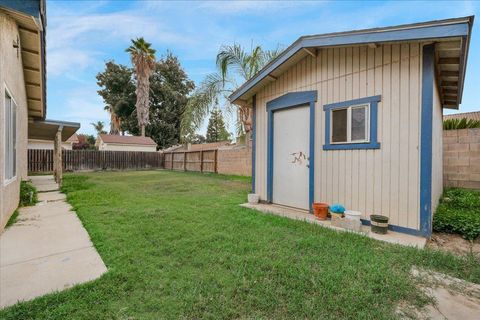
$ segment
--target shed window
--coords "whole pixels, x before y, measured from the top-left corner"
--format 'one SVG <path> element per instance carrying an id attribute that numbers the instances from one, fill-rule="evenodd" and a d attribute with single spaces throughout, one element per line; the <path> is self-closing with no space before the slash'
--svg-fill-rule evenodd
<path id="1" fill-rule="evenodd" d="M 380 148 L 380 144 L 377 140 L 377 133 L 378 119 L 377 115 L 378 109 L 378 105 L 381 100 L 381 96 L 373 96 L 353 100 L 340 102 L 324 105 L 323 108 L 325 112 L 325 143 L 322 149 L 326 150 L 370 149 L 376 149 Z"/>
<path id="2" fill-rule="evenodd" d="M 5 145 L 5 180 L 8 181 L 12 179 L 16 176 L 16 106 L 13 100 L 9 94 L 5 92 Z"/>
<path id="3" fill-rule="evenodd" d="M 368 142 L 368 134 L 367 130 L 368 124 L 368 112 L 369 106 L 367 103 L 366 105 L 354 106 L 347 107 L 347 108 L 332 110 L 332 116 L 331 139 L 332 143 L 345 143 Z"/>

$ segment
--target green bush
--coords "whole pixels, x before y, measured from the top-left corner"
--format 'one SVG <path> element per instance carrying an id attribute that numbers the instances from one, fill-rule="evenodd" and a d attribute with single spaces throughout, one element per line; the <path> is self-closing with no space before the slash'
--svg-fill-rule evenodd
<path id="1" fill-rule="evenodd" d="M 38 202 L 37 191 L 36 189 L 30 182 L 26 181 L 21 181 L 20 190 L 20 197 L 19 206 L 30 206 L 35 204 Z"/>
<path id="2" fill-rule="evenodd" d="M 447 119 L 443 121 L 443 129 L 446 130 L 466 129 L 471 128 L 480 128 L 480 121 L 478 120 L 464 118 L 458 119 L 459 118 L 455 118 L 453 119 Z"/>
<path id="3" fill-rule="evenodd" d="M 433 229 L 436 231 L 461 234 L 466 240 L 473 240 L 480 236 L 480 193 L 476 191 L 471 190 L 452 188 L 454 189 L 447 189 L 444 193 L 433 219 Z"/>

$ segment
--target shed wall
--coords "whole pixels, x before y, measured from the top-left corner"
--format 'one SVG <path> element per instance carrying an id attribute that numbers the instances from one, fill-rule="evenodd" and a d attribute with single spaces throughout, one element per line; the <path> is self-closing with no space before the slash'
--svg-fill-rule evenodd
<path id="1" fill-rule="evenodd" d="M 419 159 L 421 92 L 421 65 L 422 45 L 418 43 L 383 44 L 375 48 L 364 46 L 337 48 L 327 48 L 319 50 L 316 57 L 307 56 L 257 93 L 256 124 L 256 169 L 255 189 L 263 201 L 267 196 L 266 176 L 267 166 L 267 120 L 266 103 L 288 92 L 317 90 L 315 129 L 315 201 L 324 201 L 330 203 L 342 203 L 349 209 L 361 211 L 364 219 L 369 219 L 370 213 L 389 215 L 391 224 L 415 229 L 419 229 Z M 382 144 L 379 150 L 344 150 L 324 151 L 322 147 L 325 141 L 324 132 L 325 116 L 322 105 L 381 94 L 381 101 L 378 106 L 378 141 Z"/>

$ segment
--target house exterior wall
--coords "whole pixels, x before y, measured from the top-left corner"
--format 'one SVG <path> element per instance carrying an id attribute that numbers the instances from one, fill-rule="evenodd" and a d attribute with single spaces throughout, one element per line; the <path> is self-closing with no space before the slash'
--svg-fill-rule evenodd
<path id="1" fill-rule="evenodd" d="M 27 178 L 27 139 L 28 117 L 26 95 L 22 64 L 22 59 L 20 53 L 11 45 L 18 39 L 18 28 L 16 22 L 5 14 L 0 13 L 0 102 L 1 109 L 0 114 L 0 232 L 3 230 L 6 223 L 18 205 L 20 181 Z M 5 182 L 5 134 L 4 130 L 5 126 L 5 91 L 8 90 L 17 106 L 17 134 L 16 151 L 17 149 L 16 162 L 16 178 L 7 184 Z"/>
<path id="2" fill-rule="evenodd" d="M 433 92 L 433 103 L 432 126 L 432 200 L 432 213 L 434 213 L 443 192 L 443 110 L 440 99 L 438 88 L 435 80 Z"/>
<path id="3" fill-rule="evenodd" d="M 156 152 L 156 146 L 154 145 L 143 145 L 121 144 L 116 144 L 100 142 L 98 145 L 98 150 L 105 151 L 127 151 L 148 152 Z"/>
<path id="4" fill-rule="evenodd" d="M 257 93 L 256 100 L 255 192 L 259 194 L 262 200 L 267 199 L 267 120 L 266 103 L 289 92 L 317 90 L 318 98 L 315 107 L 315 183 L 314 200 L 332 203 L 342 203 L 349 209 L 361 211 L 364 219 L 369 219 L 369 214 L 382 214 L 390 217 L 390 224 L 419 230 L 420 226 L 419 210 L 420 206 L 420 178 L 419 174 L 422 66 L 422 44 L 417 42 L 379 45 L 375 48 L 363 46 L 336 48 L 325 48 L 318 51 L 316 57 L 307 56 Z M 381 95 L 381 101 L 378 105 L 378 140 L 381 145 L 379 149 L 363 150 L 323 150 L 325 139 L 325 116 L 323 105 L 376 95 Z"/>
<path id="5" fill-rule="evenodd" d="M 53 141 L 45 140 L 29 139 L 28 142 L 28 149 L 52 150 L 54 150 L 54 145 Z M 62 142 L 62 149 L 67 150 L 72 150 L 72 143 L 70 142 Z"/>

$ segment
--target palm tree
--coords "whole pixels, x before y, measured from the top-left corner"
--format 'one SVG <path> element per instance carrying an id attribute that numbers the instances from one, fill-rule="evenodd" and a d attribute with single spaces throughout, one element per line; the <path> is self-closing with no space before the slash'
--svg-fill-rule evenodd
<path id="1" fill-rule="evenodd" d="M 281 51 L 279 47 L 274 50 L 264 50 L 258 45 L 251 48 L 249 53 L 239 44 L 232 45 L 225 45 L 220 48 L 216 58 L 217 72 L 207 75 L 190 99 L 183 114 L 181 126 L 182 136 L 188 133 L 194 131 L 200 127 L 203 121 L 213 107 L 216 106 L 219 100 L 223 100 L 226 105 L 226 112 L 231 114 L 233 110 L 233 106 L 228 102 L 228 96 L 238 88 L 237 80 L 241 80 L 242 83 L 250 79 L 269 62 L 278 56 Z M 237 130 L 239 134 L 244 132 L 249 134 L 251 130 L 251 108 L 244 106 L 238 106 L 237 115 Z"/>
<path id="2" fill-rule="evenodd" d="M 137 81 L 136 86 L 136 106 L 138 122 L 141 131 L 141 135 L 145 137 L 145 128 L 149 121 L 149 97 L 150 83 L 149 79 L 153 72 L 155 65 L 155 50 L 151 48 L 151 44 L 145 41 L 144 38 L 131 39 L 132 45 L 126 49 L 126 52 L 130 53 L 132 63 L 134 67 L 134 72 Z"/>
<path id="3" fill-rule="evenodd" d="M 97 132 L 97 135 L 102 134 L 106 134 L 106 131 L 104 129 L 104 122 L 102 121 L 98 121 L 95 123 L 91 123 L 91 124 Z"/>
<path id="4" fill-rule="evenodd" d="M 112 135 L 118 135 L 120 134 L 121 126 L 121 121 L 120 117 L 116 114 L 115 110 L 112 106 L 108 105 L 104 108 L 110 115 L 110 129 L 109 134 Z"/>

